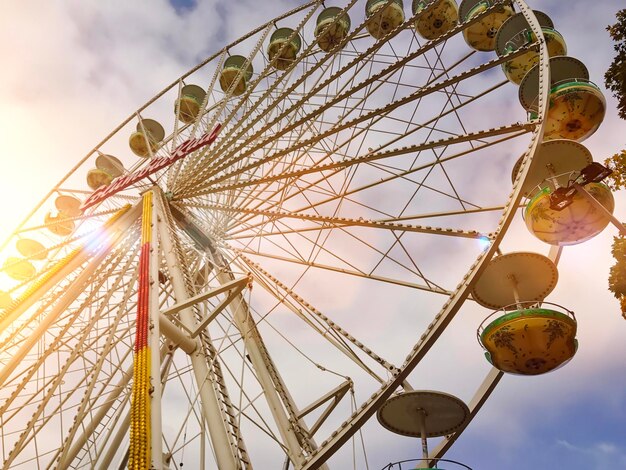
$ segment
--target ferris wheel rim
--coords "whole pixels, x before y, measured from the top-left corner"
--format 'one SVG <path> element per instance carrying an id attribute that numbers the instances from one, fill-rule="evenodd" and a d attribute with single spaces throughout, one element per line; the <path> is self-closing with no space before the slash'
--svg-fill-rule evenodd
<path id="1" fill-rule="evenodd" d="M 513 192 L 505 208 L 503 217 L 504 221 L 499 224 L 499 229 L 491 240 L 491 247 L 484 256 L 479 257 L 479 261 L 468 274 L 470 280 L 474 279 L 496 251 L 514 214 L 514 210 L 521 198 L 521 188 L 543 132 L 543 128 L 549 90 L 549 86 L 541 86 L 545 83 L 549 83 L 549 72 L 546 47 L 543 43 L 540 48 L 540 56 L 539 63 L 541 80 L 539 102 L 540 113 L 537 119 L 539 124 L 532 133 L 533 138 L 513 188 Z M 167 91 L 180 84 L 181 80 L 190 75 L 197 69 L 243 39 L 243 37 L 221 50 L 202 63 L 192 69 L 140 108 L 121 124 L 103 140 L 60 181 L 21 224 L 19 228 L 23 227 L 25 222 L 60 188 L 64 181 L 117 132 L 134 119 L 145 109 Z M 380 389 L 378 400 L 383 400 L 383 395 L 388 396 L 397 388 L 417 364 L 407 361 L 389 382 Z M 527 6 L 523 0 L 515 0 L 525 14 L 530 25 L 534 30 L 538 28 L 539 35 L 536 37 L 541 37 L 542 33 L 534 14 Z M 316 468 L 321 459 L 320 454 L 322 450 L 313 452 L 302 468 Z M 463 287 L 461 291 L 455 294 L 460 300 L 457 309 L 460 308 L 469 293 L 470 285 L 469 281 Z M 313 5 L 321 4 L 321 1 L 313 1 L 297 8 L 298 12 Z M 353 429 L 355 423 L 360 422 L 360 418 L 356 416 L 345 426 Z M 276 21 L 276 19 L 266 23 L 255 31 L 260 30 Z M 324 443 L 320 446 L 330 448 L 336 445 L 332 442 L 328 444 Z M 292 15 L 295 9 L 278 18 Z M 9 243 L 8 238 L 4 245 Z M 413 367 L 408 368 L 412 363 Z"/>

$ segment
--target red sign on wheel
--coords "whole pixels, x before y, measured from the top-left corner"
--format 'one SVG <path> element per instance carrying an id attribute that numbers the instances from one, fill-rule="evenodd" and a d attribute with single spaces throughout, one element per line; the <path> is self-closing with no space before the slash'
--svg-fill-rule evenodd
<path id="1" fill-rule="evenodd" d="M 85 200 L 81 206 L 82 211 L 97 204 L 143 179 L 187 156 L 191 153 L 214 142 L 219 134 L 222 124 L 218 124 L 211 132 L 203 135 L 202 137 L 189 139 L 178 145 L 171 155 L 152 159 L 148 165 L 135 173 L 121 176 L 112 181 L 109 185 L 99 188 L 95 191 Z"/>

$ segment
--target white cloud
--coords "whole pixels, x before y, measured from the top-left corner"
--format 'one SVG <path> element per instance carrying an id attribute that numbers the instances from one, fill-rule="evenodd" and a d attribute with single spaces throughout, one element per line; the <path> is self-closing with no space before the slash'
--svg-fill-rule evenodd
<path id="1" fill-rule="evenodd" d="M 588 468 L 596 470 L 601 470 L 611 466 L 613 467 L 626 465 L 626 451 L 622 448 L 615 444 L 610 442 L 593 442 L 582 445 L 574 445 L 567 441 L 558 439 L 557 445 L 564 448 L 571 453 L 580 455 L 584 465 Z"/>
<path id="2" fill-rule="evenodd" d="M 23 2 L 4 5 L 0 24 L 0 56 L 6 59 L 0 79 L 0 141 L 3 145 L 3 172 L 0 199 L 11 203 L 3 205 L 3 228 L 13 227 L 66 171 L 116 124 L 187 69 L 258 24 L 293 7 L 293 2 L 199 2 L 196 8 L 178 15 L 165 0 L 149 2 Z M 550 300 L 575 310 L 579 317 L 580 352 L 568 367 L 544 377 L 524 380 L 508 376 L 481 413 L 481 419 L 467 431 L 467 440 L 475 433 L 488 432 L 503 447 L 516 449 L 527 436 L 527 426 L 561 407 L 577 403 L 582 395 L 596 395 L 617 407 L 622 397 L 605 384 L 624 372 L 626 322 L 621 319 L 617 303 L 606 290 L 606 278 L 611 261 L 609 250 L 612 228 L 584 245 L 567 248 L 560 263 L 560 283 Z M 418 294 L 399 295 L 391 301 L 385 295 L 367 302 L 368 285 L 346 282 L 346 289 L 324 294 L 315 282 L 303 286 L 307 299 L 317 296 L 326 313 L 334 307 L 342 325 L 351 324 L 356 337 L 375 342 L 384 334 L 401 344 L 411 344 L 425 321 L 413 312 L 424 307 Z M 468 401 L 487 368 L 474 338 L 474 330 L 487 310 L 467 306 L 414 378 L 417 387 L 429 383 L 441 388 L 451 386 Z M 611 14 L 623 5 L 617 0 L 593 4 L 579 1 L 560 9 L 561 4 L 545 5 L 568 42 L 570 52 L 586 62 L 599 86 L 612 50 L 603 27 L 612 21 Z M 625 124 L 617 120 L 613 100 L 608 97 L 610 107 L 606 122 L 587 143 L 598 161 L 625 145 Z M 524 248 L 547 252 L 546 247 L 533 240 L 518 219 L 504 245 L 506 252 Z M 607 465 L 625 458 L 612 443 L 599 443 L 585 450 L 560 441 L 564 450 L 606 458 Z M 395 437 L 382 431 L 375 422 L 369 424 L 370 440 L 378 440 L 376 450 L 379 461 L 392 460 L 385 442 L 395 442 Z M 399 363 L 407 353 L 385 343 L 390 357 Z M 369 322 L 356 322 L 350 305 L 374 318 Z M 504 424 L 500 418 L 509 407 L 514 393 L 518 407 Z M 618 194 L 616 214 L 625 219 L 626 198 Z M 486 166 L 494 182 L 509 169 Z M 313 394 L 319 392 L 305 381 L 294 387 Z M 498 190 L 495 184 L 480 195 L 486 198 Z M 406 318 L 402 331 L 393 331 L 404 314 Z M 232 53 L 245 53 L 244 46 L 236 46 Z M 392 297 L 396 290 L 379 289 Z M 480 361 L 480 365 L 465 368 L 465 364 Z M 442 274 L 449 268 L 443 263 L 439 265 Z M 350 241 L 336 241 L 343 249 Z M 443 369 L 449 373 L 430 379 Z M 447 351 L 447 345 L 457 345 L 454 351 Z M 536 398 L 540 394 L 546 398 L 538 404 Z"/>

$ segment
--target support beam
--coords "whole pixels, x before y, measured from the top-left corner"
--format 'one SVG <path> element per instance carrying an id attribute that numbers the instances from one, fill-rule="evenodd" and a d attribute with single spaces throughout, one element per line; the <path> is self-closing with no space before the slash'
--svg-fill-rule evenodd
<path id="1" fill-rule="evenodd" d="M 53 287 L 66 278 L 75 270 L 88 260 L 93 259 L 93 247 L 108 239 L 109 247 L 114 245 L 120 234 L 129 228 L 139 215 L 141 206 L 135 206 L 129 209 L 123 209 L 121 217 L 113 216 L 110 225 L 105 224 L 105 230 L 92 237 L 88 237 L 82 247 L 73 252 L 65 258 L 61 259 L 51 271 L 33 284 L 34 288 L 16 300 L 14 305 L 9 306 L 0 317 L 0 331 L 4 331 L 9 325 L 30 307 L 37 302 Z"/>
<path id="2" fill-rule="evenodd" d="M 225 424 L 226 419 L 223 415 L 215 388 L 210 382 L 210 372 L 202 348 L 198 347 L 196 352 L 189 357 L 191 361 L 199 392 L 203 415 L 206 421 L 216 457 L 217 465 L 220 470 L 236 470 L 241 468 L 229 438 Z M 158 198 L 159 202 L 157 224 L 162 249 L 175 296 L 178 303 L 187 301 L 189 297 L 184 279 L 184 275 L 177 256 L 175 242 L 172 238 L 171 227 L 168 227 L 167 218 L 162 198 Z M 187 330 L 192 331 L 197 327 L 193 312 L 189 306 L 179 312 L 181 322 L 185 325 Z"/>
<path id="3" fill-rule="evenodd" d="M 238 297 L 245 286 L 249 282 L 249 278 L 243 278 L 243 282 L 241 281 L 232 281 L 237 283 L 236 288 L 230 290 L 228 294 L 209 315 L 200 322 L 195 331 L 191 332 L 191 337 L 194 338 L 204 331 L 207 326 L 235 299 Z"/>
<path id="4" fill-rule="evenodd" d="M 433 449 L 428 457 L 432 459 L 437 459 L 442 458 L 469 424 L 475 417 L 495 389 L 504 374 L 496 368 L 491 368 L 489 372 L 476 392 L 469 403 L 470 417 L 463 428 L 452 434 L 445 437 L 434 450 Z M 435 466 L 438 460 L 431 460 L 429 463 L 430 466 Z"/>
<path id="5" fill-rule="evenodd" d="M 149 378 L 150 392 L 150 404 L 151 448 L 150 457 L 152 468 L 163 469 L 163 445 L 161 400 L 162 396 L 161 355 L 156 353 L 160 351 L 161 340 L 160 325 L 159 284 L 158 275 L 160 268 L 159 244 L 158 242 L 156 201 L 159 197 L 156 189 L 143 196 L 151 202 L 144 206 L 144 211 L 149 211 L 149 216 L 145 214 L 144 219 L 148 219 L 145 229 L 150 235 L 149 256 L 148 311 L 149 321 L 148 344 L 150 353 L 150 374 Z"/>
<path id="6" fill-rule="evenodd" d="M 349 390 L 352 389 L 353 383 L 351 380 L 347 380 L 311 404 L 299 412 L 298 418 L 300 419 L 318 408 L 328 402 L 330 402 L 321 415 L 311 428 L 309 432 L 310 437 L 315 434 L 315 433 Z"/>
<path id="7" fill-rule="evenodd" d="M 112 235 L 106 232 L 96 239 L 97 243 L 103 243 L 107 238 L 109 242 L 104 245 L 95 253 L 92 248 L 90 255 L 92 259 L 81 273 L 77 276 L 72 284 L 55 304 L 50 311 L 40 322 L 34 330 L 22 343 L 20 347 L 11 357 L 0 371 L 0 387 L 9 378 L 12 373 L 49 328 L 83 291 L 85 284 L 91 277 L 109 253 L 110 249 L 122 236 L 125 230 L 134 222 L 131 216 L 137 216 L 138 212 L 128 213 L 119 230 L 114 231 Z M 28 300 L 12 313 L 11 317 L 26 310 L 25 305 L 29 306 L 39 299 L 36 291 Z M 54 275 L 47 288 L 51 288 L 55 284 L 61 280 Z M 89 250 L 82 249 L 80 258 Z M 93 246 L 97 246 L 92 240 Z M 60 273 L 65 272 L 61 269 Z"/>
<path id="8" fill-rule="evenodd" d="M 192 354 L 196 351 L 198 346 L 196 341 L 191 337 L 186 334 L 175 324 L 162 314 L 159 315 L 159 325 L 162 335 L 169 339 L 174 345 L 179 347 L 188 354 Z"/>
<path id="9" fill-rule="evenodd" d="M 88 424 L 85 425 L 81 434 L 74 442 L 67 455 L 67 462 L 72 462 L 77 456 L 80 451 L 106 416 L 120 395 L 126 388 L 131 379 L 133 366 L 130 365 L 113 389 L 108 395 L 103 405 L 98 408 L 98 410 Z"/>
<path id="10" fill-rule="evenodd" d="M 571 184 L 576 188 L 577 192 L 587 200 L 597 209 L 607 217 L 608 217 L 610 221 L 620 232 L 621 236 L 626 236 L 626 227 L 609 211 L 598 201 L 582 186 L 575 182 Z"/>
<path id="11" fill-rule="evenodd" d="M 137 269 L 138 279 L 133 364 L 134 362 L 131 404 L 129 469 L 137 470 L 147 468 L 162 468 L 161 392 L 160 371 L 160 356 L 155 352 L 159 350 L 160 340 L 158 320 L 159 311 L 158 296 L 158 242 L 156 234 L 156 216 L 154 206 L 154 189 L 143 193 L 142 200 L 141 234 L 140 255 Z"/>
<path id="12" fill-rule="evenodd" d="M 181 327 L 189 333 L 189 338 L 193 339 L 203 332 L 206 328 L 226 307 L 243 289 L 250 281 L 251 277 L 245 277 L 230 282 L 210 291 L 191 297 L 184 302 L 180 302 L 162 312 L 162 320 L 168 321 L 166 315 L 171 315 L 185 309 L 197 304 L 222 293 L 227 292 L 229 293 L 208 316 L 201 321 L 192 332 L 181 322 L 174 318 L 174 320 Z M 172 324 L 175 329 L 177 327 Z"/>
<path id="13" fill-rule="evenodd" d="M 239 293 L 246 285 L 250 280 L 249 276 L 231 281 L 230 283 L 222 285 L 219 287 L 197 295 L 193 296 L 182 302 L 179 302 L 172 306 L 162 311 L 162 315 L 172 315 L 186 308 L 190 307 L 222 293 L 231 291 L 232 289 L 236 289 Z"/>
<path id="14" fill-rule="evenodd" d="M 112 468 L 112 462 L 115 456 L 124 442 L 124 439 L 128 431 L 130 424 L 130 410 L 127 410 L 119 425 L 111 443 L 108 447 L 107 452 L 96 456 L 96 469 L 101 470 L 110 470 Z M 172 345 L 166 342 L 161 346 L 160 355 L 162 362 L 161 378 L 162 382 L 162 388 L 165 388 L 167 374 L 171 365 L 173 356 Z M 115 428 L 110 430 L 103 446 L 104 447 L 112 434 Z M 126 456 L 123 460 L 123 465 L 125 468 L 128 457 L 128 450 L 125 451 Z M 132 375 L 132 368 L 129 372 L 129 380 Z"/>
<path id="15" fill-rule="evenodd" d="M 249 358 L 256 373 L 257 378 L 262 388 L 271 412 L 287 450 L 290 459 L 298 469 L 302 464 L 304 459 L 299 436 L 295 433 L 294 425 L 284 407 L 284 402 L 279 395 L 275 379 L 274 368 L 270 360 L 255 323 L 250 314 L 242 295 L 238 294 L 229 307 L 233 315 L 234 323 L 241 335 Z M 223 261 L 220 256 L 212 254 L 214 263 L 218 267 L 217 279 L 222 283 L 227 283 L 231 281 L 231 274 L 225 270 Z"/>
<path id="16" fill-rule="evenodd" d="M 296 468 L 301 467 L 307 454 L 318 448 L 304 421 L 298 418 L 299 412 L 272 360 L 249 310 L 248 306 L 241 293 L 238 293 L 229 305 L 229 309 L 232 314 L 234 323 L 241 335 L 249 359 L 252 364 L 257 379 L 262 388 L 269 407 L 282 439 L 285 450 Z M 198 246 L 203 248 L 209 256 L 216 271 L 216 278 L 223 285 L 229 285 L 234 280 L 232 272 L 228 268 L 228 264 L 224 257 L 215 249 L 215 245 L 199 225 L 180 210 L 172 206 L 172 213 L 181 227 L 185 230 Z M 321 464 L 318 469 L 327 470 L 327 465 Z"/>
<path id="17" fill-rule="evenodd" d="M 110 470 L 112 468 L 110 465 L 118 450 L 123 443 L 130 425 L 130 410 L 125 415 L 116 434 L 114 436 L 112 443 L 107 452 L 102 458 L 103 463 L 98 463 L 96 467 L 99 470 Z M 127 450 L 125 460 L 128 458 L 128 452 Z"/>

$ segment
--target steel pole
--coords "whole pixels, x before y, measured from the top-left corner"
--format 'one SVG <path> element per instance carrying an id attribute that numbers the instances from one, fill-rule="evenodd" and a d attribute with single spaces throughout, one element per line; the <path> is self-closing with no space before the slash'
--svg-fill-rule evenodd
<path id="1" fill-rule="evenodd" d="M 203 414 L 208 426 L 216 457 L 219 470 L 236 470 L 240 467 L 230 445 L 225 422 L 215 389 L 209 381 L 209 371 L 202 348 L 197 346 L 195 352 L 190 357 L 200 396 Z M 157 223 L 161 246 L 169 273 L 175 297 L 177 302 L 183 302 L 189 298 L 183 275 L 175 250 L 169 229 L 166 224 L 164 217 L 158 216 Z M 191 308 L 185 308 L 179 312 L 180 320 L 192 332 L 196 327 L 196 322 Z"/>
<path id="2" fill-rule="evenodd" d="M 111 241 L 110 245 L 104 248 L 91 260 L 87 266 L 77 277 L 68 289 L 61 297 L 46 316 L 25 340 L 22 345 L 11 357 L 0 372 L 0 386 L 8 379 L 11 374 L 48 329 L 77 297 L 83 292 L 84 284 L 88 281 L 99 266 L 109 253 L 110 249 L 120 237 L 123 232 L 118 232 L 118 236 Z M 128 225 L 124 226 L 125 230 L 132 220 L 128 220 Z M 38 298 L 32 301 L 33 304 Z"/>
<path id="3" fill-rule="evenodd" d="M 261 349 L 259 333 L 253 320 L 240 293 L 229 306 L 234 318 L 235 324 L 242 336 L 246 350 L 268 403 L 271 412 L 278 427 L 279 432 L 288 450 L 289 457 L 294 463 L 296 468 L 300 467 L 303 461 L 302 449 L 292 423 L 286 413 L 282 402 L 276 390 L 276 385 L 268 369 L 268 365 Z M 218 281 L 223 284 L 232 281 L 231 277 L 220 267 L 217 276 Z"/>
<path id="4" fill-rule="evenodd" d="M 52 276 L 46 278 L 29 296 L 22 299 L 18 305 L 0 318 L 0 331 L 4 331 L 8 326 L 30 307 L 40 300 L 50 289 L 66 278 L 74 271 L 88 260 L 93 259 L 93 254 L 85 246 L 93 246 L 97 240 L 103 240 L 102 236 L 98 236 L 94 238 L 90 238 L 84 243 L 83 248 L 78 251 L 72 256 L 65 259 L 67 264 L 58 264 L 58 268 Z M 139 215 L 140 206 L 135 206 L 105 229 L 112 234 L 116 240 L 121 233 L 129 228 Z M 110 246 L 115 245 L 115 240 L 111 240 Z"/>
<path id="5" fill-rule="evenodd" d="M 149 380 L 151 385 L 150 404 L 151 448 L 150 455 L 154 470 L 163 470 L 162 419 L 161 401 L 162 393 L 161 364 L 161 356 L 157 353 L 160 349 L 160 315 L 158 274 L 159 270 L 159 246 L 157 232 L 157 220 L 156 201 L 159 196 L 153 189 L 152 203 L 150 208 L 151 216 L 151 225 L 149 229 L 151 233 L 151 240 L 149 260 L 149 325 L 149 347 L 152 352 L 150 359 L 150 375 Z"/>
<path id="6" fill-rule="evenodd" d="M 424 409 L 418 409 L 418 419 L 420 430 L 421 439 L 422 455 L 422 459 L 427 460 L 429 455 L 428 452 L 427 436 L 426 431 L 426 414 Z"/>
<path id="7" fill-rule="evenodd" d="M 233 316 L 234 324 L 240 333 L 245 346 L 245 350 L 254 370 L 282 439 L 284 447 L 288 457 L 294 464 L 295 468 L 300 468 L 304 462 L 305 456 L 304 450 L 311 452 L 318 448 L 303 420 L 298 418 L 299 412 L 292 397 L 289 393 L 267 350 L 243 296 L 239 292 L 231 301 L 228 307 Z M 205 249 L 213 264 L 217 281 L 223 286 L 233 284 L 234 277 L 225 258 L 216 249 L 212 240 L 205 235 L 202 227 L 174 206 L 173 210 L 174 216 L 196 243 Z M 315 468 L 321 470 L 328 470 L 324 463 Z"/>
<path id="8" fill-rule="evenodd" d="M 593 205 L 596 208 L 606 216 L 608 217 L 611 222 L 620 232 L 621 236 L 626 236 L 626 227 L 609 211 L 598 201 L 582 186 L 575 182 L 572 185 L 576 188 L 577 192 Z"/>
<path id="9" fill-rule="evenodd" d="M 119 425 L 111 443 L 108 448 L 106 453 L 102 454 L 101 452 L 95 457 L 97 470 L 108 470 L 113 468 L 112 461 L 119 450 L 129 429 L 130 423 L 130 410 L 127 410 Z M 160 352 L 162 363 L 161 379 L 162 381 L 162 389 L 165 385 L 165 379 L 171 365 L 173 352 L 171 343 L 167 342 L 162 345 Z M 104 449 L 113 432 L 113 428 L 104 441 L 102 449 Z M 132 376 L 132 364 L 128 373 L 128 382 Z M 109 409 L 113 404 L 112 402 Z M 84 435 L 88 437 L 86 433 Z"/>
<path id="10" fill-rule="evenodd" d="M 229 306 L 236 326 L 241 334 L 249 357 L 280 433 L 288 450 L 289 459 L 293 462 L 295 468 L 300 468 L 304 460 L 302 449 L 304 443 L 308 444 L 314 450 L 317 446 L 312 436 L 308 435 L 308 429 L 303 420 L 297 418 L 299 413 L 291 396 L 285 386 L 268 353 L 264 343 L 242 295 L 238 293 Z M 226 262 L 222 256 L 214 252 L 209 253 L 217 269 L 216 278 L 222 285 L 233 281 L 233 275 L 226 268 Z M 303 432 L 300 437 L 296 434 L 294 424 L 298 426 Z M 293 421 L 285 410 L 286 406 L 290 407 Z M 328 470 L 326 464 L 321 464 L 317 469 Z M 279 388 L 283 395 L 282 399 L 278 392 Z"/>
<path id="11" fill-rule="evenodd" d="M 66 460 L 68 462 L 72 462 L 86 443 L 99 424 L 100 424 L 129 383 L 132 376 L 133 365 L 131 364 L 113 389 L 108 395 L 103 405 L 99 407 L 97 412 L 85 427 L 82 433 L 75 441 L 69 451 Z"/>

